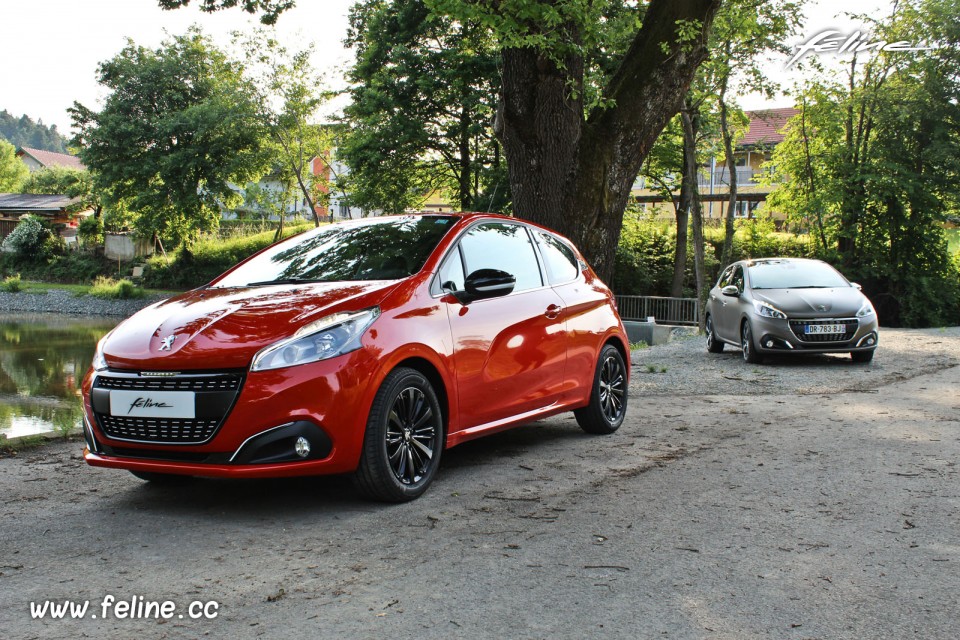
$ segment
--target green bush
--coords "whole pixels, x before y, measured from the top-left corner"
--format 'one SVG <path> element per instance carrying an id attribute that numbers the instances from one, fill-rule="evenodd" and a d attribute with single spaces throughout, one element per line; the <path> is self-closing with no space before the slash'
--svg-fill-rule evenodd
<path id="1" fill-rule="evenodd" d="M 23 290 L 23 286 L 20 274 L 15 274 L 4 279 L 2 283 L 0 283 L 0 290 L 10 293 L 16 293 Z"/>
<path id="2" fill-rule="evenodd" d="M 668 221 L 639 218 L 629 215 L 625 220 L 616 257 L 616 271 L 611 285 L 617 294 L 625 295 L 671 296 L 676 235 L 675 224 Z M 808 236 L 777 232 L 769 217 L 737 221 L 733 245 L 733 260 L 767 257 L 813 257 L 813 248 Z M 723 227 L 709 227 L 704 230 L 706 282 L 711 285 L 716 279 L 722 266 L 720 261 L 725 233 Z M 695 261 L 691 231 L 688 235 L 688 244 L 683 293 L 683 297 L 693 297 L 695 293 Z"/>
<path id="3" fill-rule="evenodd" d="M 95 297 L 107 299 L 131 299 L 144 297 L 145 293 L 143 289 L 134 285 L 129 279 L 122 279 L 118 281 L 108 277 L 103 276 L 99 276 L 94 282 L 89 292 L 89 294 Z"/>
<path id="4" fill-rule="evenodd" d="M 89 216 L 81 220 L 78 226 L 78 235 L 83 246 L 88 248 L 104 243 L 104 229 L 102 217 Z"/>

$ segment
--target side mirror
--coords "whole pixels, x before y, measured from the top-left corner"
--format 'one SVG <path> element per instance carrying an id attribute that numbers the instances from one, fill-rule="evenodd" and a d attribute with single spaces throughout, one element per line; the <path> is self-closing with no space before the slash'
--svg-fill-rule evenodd
<path id="1" fill-rule="evenodd" d="M 464 304 L 476 300 L 505 296 L 512 292 L 515 286 L 516 280 L 515 276 L 503 271 L 494 269 L 479 269 L 468 275 L 464 283 L 465 292 L 458 292 L 457 296 Z"/>
<path id="2" fill-rule="evenodd" d="M 736 285 L 727 285 L 721 289 L 721 293 L 726 296 L 733 297 L 739 297 L 741 293 L 739 289 Z"/>
<path id="3" fill-rule="evenodd" d="M 850 285 L 858 290 L 862 290 L 862 286 L 858 283 L 854 282 L 851 282 Z"/>

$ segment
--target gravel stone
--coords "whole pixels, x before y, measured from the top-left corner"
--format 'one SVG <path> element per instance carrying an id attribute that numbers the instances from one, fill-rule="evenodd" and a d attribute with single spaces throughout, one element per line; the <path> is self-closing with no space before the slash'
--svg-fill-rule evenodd
<path id="1" fill-rule="evenodd" d="M 29 292 L 23 291 L 16 293 L 0 292 L 0 312 L 54 313 L 127 317 L 139 310 L 169 296 L 161 295 L 147 296 L 143 298 L 122 300 L 102 299 L 87 295 L 78 296 L 69 291 L 60 289 L 51 289 L 46 292 Z"/>
<path id="2" fill-rule="evenodd" d="M 957 346 L 960 328 L 902 329 L 881 328 L 879 346 L 872 363 L 855 363 L 845 354 L 769 357 L 760 366 L 744 363 L 740 350 L 727 345 L 721 354 L 707 353 L 705 336 L 682 337 L 665 344 L 632 351 L 631 402 L 641 402 L 645 395 L 732 395 L 807 394 L 835 393 L 844 391 L 875 392 L 881 386 L 960 364 Z"/>

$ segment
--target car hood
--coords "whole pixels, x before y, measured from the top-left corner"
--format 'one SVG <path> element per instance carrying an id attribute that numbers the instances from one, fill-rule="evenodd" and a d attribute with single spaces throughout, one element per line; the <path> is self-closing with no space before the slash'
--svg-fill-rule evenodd
<path id="1" fill-rule="evenodd" d="M 210 288 L 193 290 L 145 308 L 119 325 L 110 333 L 103 346 L 104 359 L 111 368 L 159 371 L 246 368 L 258 350 L 291 335 L 302 326 L 337 310 L 356 310 L 379 304 L 399 282 L 395 281 L 370 281 L 267 286 L 236 288 Z"/>
<path id="2" fill-rule="evenodd" d="M 834 288 L 765 289 L 752 291 L 754 298 L 767 302 L 792 317 L 810 318 L 815 317 L 842 318 L 855 317 L 865 299 L 862 293 L 854 287 L 838 287 Z"/>

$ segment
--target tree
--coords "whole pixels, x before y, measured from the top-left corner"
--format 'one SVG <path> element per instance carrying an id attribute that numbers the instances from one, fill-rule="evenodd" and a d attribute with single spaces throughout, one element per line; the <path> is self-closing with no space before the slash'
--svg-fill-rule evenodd
<path id="1" fill-rule="evenodd" d="M 317 111 L 331 95 L 323 89 L 323 81 L 310 62 L 312 47 L 293 52 L 281 44 L 266 31 L 261 29 L 250 35 L 235 34 L 235 41 L 244 52 L 245 73 L 254 88 L 260 120 L 266 125 L 273 148 L 272 155 L 280 166 L 278 173 L 289 174 L 298 186 L 317 226 L 320 222 L 317 206 L 329 200 L 330 179 L 314 171 L 314 162 L 322 163 L 328 175 L 332 170 L 330 160 L 334 137 L 330 128 L 316 124 Z"/>
<path id="2" fill-rule="evenodd" d="M 491 33 L 500 51 L 501 86 L 494 130 L 505 150 L 514 214 L 553 227 L 571 238 L 582 248 L 601 277 L 609 281 L 630 188 L 658 134 L 679 108 L 696 70 L 707 54 L 707 35 L 721 0 L 651 0 L 650 4 L 601 0 L 473 0 L 424 0 L 433 17 L 454 19 L 458 24 L 480 24 Z M 236 5 L 236 0 L 204 0 L 204 7 L 213 10 Z M 189 0 L 160 0 L 169 6 L 180 6 Z"/>
<path id="3" fill-rule="evenodd" d="M 0 192 L 18 192 L 22 184 L 29 174 L 29 171 L 26 166 L 16 154 L 16 148 L 11 144 L 4 140 L 0 140 Z"/>
<path id="4" fill-rule="evenodd" d="M 507 205 L 508 190 L 501 150 L 492 130 L 498 78 L 495 44 L 485 29 L 475 23 L 454 21 L 448 17 L 432 15 L 423 0 L 396 0 L 386 3 L 375 0 L 365 0 L 353 6 L 347 44 L 356 50 L 356 62 L 349 71 L 351 103 L 345 109 L 345 118 L 350 128 L 339 154 L 351 169 L 351 203 L 367 208 L 395 212 L 420 205 L 425 197 L 435 190 L 448 194 L 461 210 L 496 210 Z"/>
<path id="5" fill-rule="evenodd" d="M 921 326 L 956 323 L 960 314 L 960 275 L 950 260 L 943 234 L 942 220 L 959 205 L 956 186 L 960 171 L 960 52 L 960 27 L 953 18 L 960 12 L 959 0 L 906 0 L 899 3 L 890 19 L 874 22 L 874 36 L 889 42 L 925 40 L 939 45 L 927 53 L 880 52 L 865 61 L 852 56 L 844 79 L 817 78 L 806 87 L 800 99 L 801 113 L 791 121 L 786 140 L 775 150 L 774 163 L 782 178 L 791 177 L 774 194 L 773 203 L 813 226 L 821 251 L 841 262 L 847 275 L 861 282 L 885 324 Z"/>
<path id="6" fill-rule="evenodd" d="M 25 114 L 18 119 L 4 109 L 0 113 L 0 138 L 4 138 L 12 144 L 18 147 L 27 147 L 61 153 L 67 153 L 66 138 L 57 131 L 56 124 L 48 127 L 40 121 L 35 122 Z"/>
<path id="7" fill-rule="evenodd" d="M 242 79 L 241 70 L 195 28 L 186 34 L 168 39 L 157 50 L 148 50 L 130 41 L 118 55 L 98 66 L 98 81 L 110 91 L 99 113 L 75 102 L 71 111 L 78 133 L 75 142 L 80 148 L 80 157 L 94 174 L 94 188 L 112 202 L 130 210 L 136 231 L 147 238 L 154 234 L 180 241 L 218 225 L 220 207 L 240 200 L 231 185 L 255 180 L 266 171 L 270 161 L 264 147 L 265 132 L 250 85 Z"/>
<path id="8" fill-rule="evenodd" d="M 80 199 L 77 203 L 70 208 L 73 212 L 94 209 L 94 217 L 99 217 L 102 211 L 102 204 L 93 187 L 93 178 L 89 171 L 58 166 L 49 166 L 32 173 L 23 184 L 21 189 L 22 193 L 43 194 L 59 194 Z"/>

